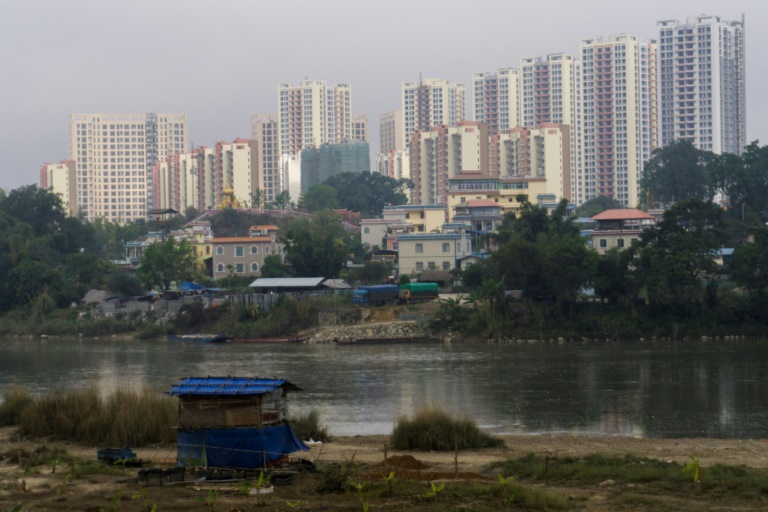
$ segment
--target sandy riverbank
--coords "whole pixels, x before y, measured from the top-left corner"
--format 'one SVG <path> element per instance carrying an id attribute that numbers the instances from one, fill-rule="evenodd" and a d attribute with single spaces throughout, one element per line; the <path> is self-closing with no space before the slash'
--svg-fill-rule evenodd
<path id="1" fill-rule="evenodd" d="M 0 462 L 0 510 L 9 510 L 14 504 L 23 502 L 32 510 L 118 510 L 109 506 L 118 495 L 122 501 L 121 510 L 148 510 L 150 501 L 157 504 L 157 510 L 214 510 L 202 505 L 211 488 L 203 486 L 163 487 L 140 487 L 134 482 L 135 470 L 119 475 L 93 474 L 64 482 L 68 469 L 62 468 L 55 474 L 46 467 L 36 468 L 25 475 L 22 465 L 9 461 L 9 455 L 21 449 L 31 451 L 44 444 L 38 441 L 15 439 L 15 429 L 0 429 L 0 454 L 6 456 Z M 627 454 L 681 463 L 687 462 L 689 455 L 696 455 L 704 468 L 717 463 L 768 469 L 768 442 L 761 440 L 701 439 L 644 439 L 620 437 L 553 435 L 504 435 L 505 446 L 496 449 L 463 451 L 458 453 L 458 469 L 462 474 L 479 475 L 493 480 L 493 471 L 488 468 L 491 463 L 530 454 L 557 456 L 579 456 L 598 454 L 623 456 Z M 321 463 L 354 461 L 376 469 L 383 464 L 388 436 L 354 436 L 335 438 L 332 442 L 313 446 L 309 453 L 296 454 Z M 325 501 L 330 499 L 309 490 L 314 487 L 310 480 L 300 480 L 296 485 L 275 489 L 271 508 L 253 507 L 253 500 L 243 501 L 233 483 L 221 488 L 220 502 L 225 505 L 215 510 L 283 510 L 286 501 L 301 499 L 318 504 L 322 508 L 306 508 L 302 510 L 360 510 L 345 504 Z M 387 457 L 414 457 L 429 467 L 430 474 L 454 475 L 455 469 L 454 453 L 436 452 L 406 452 L 387 449 Z M 152 466 L 172 466 L 175 462 L 175 446 L 136 448 L 137 456 Z M 576 510 L 614 510 L 593 497 L 609 491 L 575 487 L 556 490 L 584 501 Z M 65 445 L 67 452 L 85 460 L 95 460 L 96 447 Z M 395 510 L 397 505 L 379 503 L 378 510 Z M 758 510 L 738 505 L 728 510 Z M 23 479 L 24 489 L 18 487 Z M 678 510 L 689 510 L 678 505 Z"/>

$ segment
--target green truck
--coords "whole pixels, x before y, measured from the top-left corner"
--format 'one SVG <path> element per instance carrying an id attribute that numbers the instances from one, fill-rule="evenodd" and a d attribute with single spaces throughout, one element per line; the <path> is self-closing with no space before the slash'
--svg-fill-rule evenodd
<path id="1" fill-rule="evenodd" d="M 435 283 L 408 283 L 400 285 L 400 302 L 409 303 L 426 301 L 430 301 L 438 298 L 438 285 Z"/>

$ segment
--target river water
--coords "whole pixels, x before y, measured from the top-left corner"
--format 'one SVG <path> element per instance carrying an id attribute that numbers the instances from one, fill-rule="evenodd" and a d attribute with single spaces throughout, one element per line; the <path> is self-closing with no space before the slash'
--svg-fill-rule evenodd
<path id="1" fill-rule="evenodd" d="M 15 382 L 37 391 L 95 385 L 107 391 L 120 386 L 152 386 L 164 392 L 181 378 L 192 376 L 253 376 L 286 378 L 304 389 L 290 394 L 290 413 L 317 408 L 333 435 L 388 434 L 397 418 L 425 404 L 439 405 L 454 414 L 471 417 L 482 427 L 496 433 L 570 433 L 650 437 L 768 438 L 768 341 L 715 342 L 647 342 L 498 345 L 435 344 L 374 346 L 213 344 L 190 342 L 89 340 L 28 340 L 0 339 L 0 392 Z"/>

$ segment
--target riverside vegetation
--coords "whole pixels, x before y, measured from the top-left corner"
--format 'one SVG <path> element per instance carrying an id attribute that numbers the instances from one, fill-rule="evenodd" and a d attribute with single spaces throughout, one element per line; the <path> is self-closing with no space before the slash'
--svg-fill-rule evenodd
<path id="1" fill-rule="evenodd" d="M 97 463 L 93 447 L 103 443 L 121 443 L 133 439 L 135 448 L 165 442 L 176 421 L 174 400 L 149 390 L 120 391 L 102 399 L 93 389 L 34 396 L 21 387 L 13 387 L 4 394 L 0 414 L 4 424 L 21 422 L 13 437 L 3 437 L 0 453 L 0 501 L 10 509 L 23 502 L 32 509 L 49 510 L 251 510 L 266 506 L 271 510 L 440 510 L 573 510 L 626 511 L 638 509 L 694 511 L 726 505 L 729 510 L 754 510 L 768 507 L 768 490 L 763 469 L 721 464 L 700 465 L 694 456 L 699 479 L 694 483 L 684 463 L 630 455 L 594 454 L 574 457 L 545 452 L 514 457 L 497 437 L 475 442 L 495 458 L 495 462 L 468 465 L 462 462 L 469 447 L 457 449 L 457 433 L 477 430 L 471 421 L 456 420 L 435 407 L 425 407 L 412 418 L 399 419 L 389 440 L 393 451 L 404 434 L 420 439 L 420 433 L 407 427 L 419 422 L 438 443 L 395 453 L 386 449 L 378 461 L 358 461 L 354 451 L 351 458 L 330 459 L 322 457 L 322 449 L 316 456 L 317 473 L 300 475 L 294 485 L 275 488 L 272 494 L 255 496 L 241 491 L 265 485 L 255 481 L 200 487 L 139 487 L 126 478 L 126 468 Z M 455 464 L 425 463 L 418 458 L 432 453 L 430 446 L 440 446 L 455 458 Z M 134 429 L 142 429 L 128 418 L 140 415 L 153 426 L 131 439 Z M 311 430 L 322 430 L 317 410 L 304 416 Z M 28 421 L 50 423 L 64 428 L 28 430 Z M 115 414 L 115 430 L 103 422 L 108 414 Z M 76 441 L 86 449 L 60 444 Z M 40 410 L 54 407 L 53 413 Z"/>

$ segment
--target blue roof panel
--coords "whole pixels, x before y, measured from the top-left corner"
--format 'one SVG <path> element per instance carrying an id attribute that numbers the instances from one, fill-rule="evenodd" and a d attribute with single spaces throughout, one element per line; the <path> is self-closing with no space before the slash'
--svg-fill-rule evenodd
<path id="1" fill-rule="evenodd" d="M 286 380 L 281 379 L 248 378 L 236 377 L 193 377 L 184 379 L 166 393 L 173 396 L 224 396 L 247 395 L 260 395 L 281 388 L 296 390 L 301 389 Z"/>

